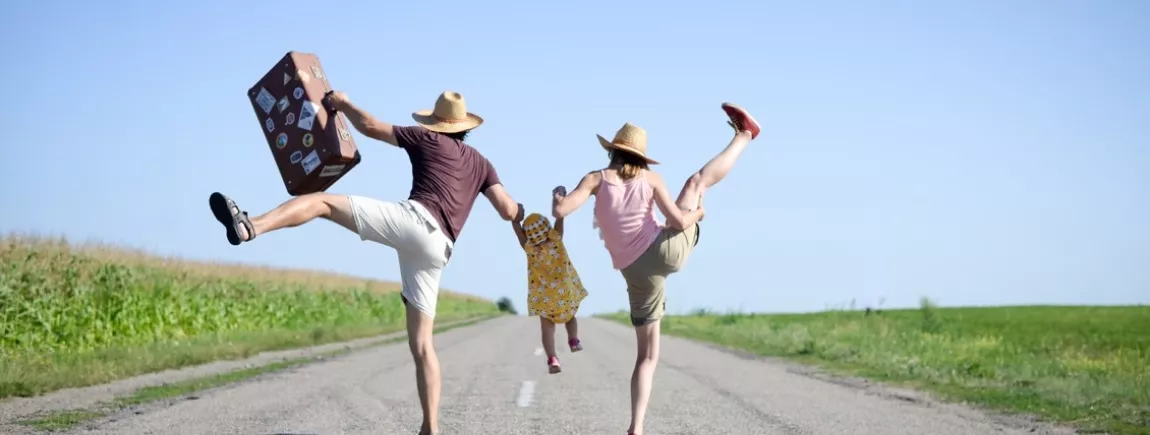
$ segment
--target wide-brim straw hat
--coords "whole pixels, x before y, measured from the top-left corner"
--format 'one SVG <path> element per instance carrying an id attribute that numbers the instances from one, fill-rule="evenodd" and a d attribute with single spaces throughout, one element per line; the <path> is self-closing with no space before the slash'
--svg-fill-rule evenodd
<path id="1" fill-rule="evenodd" d="M 613 140 L 609 141 L 600 135 L 596 135 L 601 145 L 608 150 L 617 150 L 629 153 L 644 159 L 649 164 L 659 164 L 659 162 L 647 156 L 646 152 L 647 144 L 647 134 L 645 130 L 628 122 L 623 125 L 616 133 Z"/>
<path id="2" fill-rule="evenodd" d="M 483 118 L 467 111 L 466 103 L 461 93 L 450 91 L 445 91 L 437 98 L 434 109 L 413 112 L 412 116 L 416 123 L 429 130 L 442 133 L 456 133 L 476 128 L 483 123 Z"/>

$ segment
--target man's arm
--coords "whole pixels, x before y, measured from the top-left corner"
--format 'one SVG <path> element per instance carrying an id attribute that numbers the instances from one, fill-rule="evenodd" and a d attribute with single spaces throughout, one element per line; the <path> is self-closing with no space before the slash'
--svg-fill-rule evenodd
<path id="1" fill-rule="evenodd" d="M 557 218 L 555 222 L 554 228 L 560 236 L 561 238 L 564 234 L 564 223 L 565 219 L 563 218 Z"/>
<path id="2" fill-rule="evenodd" d="M 399 146 L 395 133 L 394 128 L 391 124 L 378 120 L 369 113 L 352 103 L 343 92 L 333 91 L 328 94 L 329 102 L 335 110 L 343 113 L 358 132 L 368 137 L 388 143 L 395 146 Z"/>
<path id="3" fill-rule="evenodd" d="M 575 211 L 584 204 L 591 195 L 595 194 L 600 181 L 599 178 L 602 175 L 597 171 L 589 173 L 582 178 L 576 188 L 571 192 L 567 194 L 562 194 L 557 187 L 553 197 L 553 203 L 552 214 L 557 221 L 564 218 Z"/>
<path id="4" fill-rule="evenodd" d="M 515 202 L 506 192 L 503 188 L 502 184 L 493 184 L 483 191 L 484 196 L 488 198 L 492 205 L 503 220 L 519 222 L 523 220 L 524 216 L 524 206 Z"/>

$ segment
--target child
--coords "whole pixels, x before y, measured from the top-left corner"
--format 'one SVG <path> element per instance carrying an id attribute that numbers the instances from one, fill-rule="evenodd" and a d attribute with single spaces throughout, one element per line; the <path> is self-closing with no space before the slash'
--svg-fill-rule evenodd
<path id="1" fill-rule="evenodd" d="M 577 335 L 577 321 L 575 317 L 580 303 L 588 294 L 581 282 L 575 269 L 571 263 L 562 240 L 563 230 L 563 219 L 557 219 L 553 229 L 547 218 L 536 212 L 525 218 L 522 224 L 512 220 L 513 227 L 521 245 L 526 252 L 528 269 L 528 316 L 540 316 L 542 341 L 551 375 L 562 371 L 554 348 L 555 323 L 565 324 L 571 353 L 583 350 Z"/>
<path id="2" fill-rule="evenodd" d="M 702 199 L 705 191 L 725 178 L 748 145 L 761 132 L 761 126 L 746 110 L 734 104 L 725 103 L 721 105 L 735 134 L 726 148 L 686 180 L 676 200 L 672 200 L 674 194 L 656 171 L 650 169 L 657 161 L 647 156 L 647 135 L 645 130 L 628 122 L 618 130 L 613 141 L 599 136 L 600 145 L 608 151 L 609 161 L 607 167 L 586 174 L 569 196 L 562 185 L 553 191 L 553 215 L 559 220 L 573 212 L 594 195 L 594 219 L 615 268 L 619 270 L 627 285 L 631 308 L 631 320 L 637 335 L 637 358 L 631 381 L 632 420 L 628 435 L 641 435 L 659 353 L 660 321 L 665 312 L 666 280 L 684 267 L 699 239 L 699 223 L 705 215 Z M 654 215 L 656 207 L 665 216 L 666 223 L 658 221 Z"/>

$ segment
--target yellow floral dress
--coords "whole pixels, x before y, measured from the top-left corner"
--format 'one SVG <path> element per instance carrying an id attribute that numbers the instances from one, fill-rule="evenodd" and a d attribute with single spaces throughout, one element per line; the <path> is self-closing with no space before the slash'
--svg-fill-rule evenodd
<path id="1" fill-rule="evenodd" d="M 559 325 L 565 323 L 575 316 L 581 302 L 588 294 L 570 260 L 560 235 L 551 225 L 548 219 L 536 212 L 524 218 L 523 229 L 528 242 L 523 246 L 527 256 L 528 276 L 528 315 L 544 317 Z"/>

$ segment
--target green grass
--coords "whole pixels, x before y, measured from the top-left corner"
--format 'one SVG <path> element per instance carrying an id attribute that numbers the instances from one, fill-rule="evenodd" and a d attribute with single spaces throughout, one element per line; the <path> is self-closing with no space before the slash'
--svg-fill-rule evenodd
<path id="1" fill-rule="evenodd" d="M 1085 432 L 1105 432 L 1125 434 L 1150 434 L 1150 307 L 1038 307 L 938 308 L 926 302 L 919 310 L 896 310 L 868 316 L 858 310 L 789 315 L 696 313 L 692 315 L 666 317 L 661 327 L 665 333 L 709 342 L 762 355 L 785 357 L 839 372 L 930 391 L 945 399 L 975 403 L 999 410 L 1030 414 L 1076 427 Z M 626 324 L 628 317 L 624 312 L 602 316 Z"/>
<path id="2" fill-rule="evenodd" d="M 403 326 L 403 308 L 396 284 L 325 273 L 189 261 L 155 257 L 148 254 L 104 246 L 76 246 L 60 240 L 11 236 L 0 239 L 0 397 L 36 395 L 63 388 L 87 386 L 135 375 L 218 360 L 243 357 L 261 352 L 358 338 L 400 330 Z M 436 321 L 445 322 L 498 314 L 495 302 L 447 291 L 441 294 Z"/>

